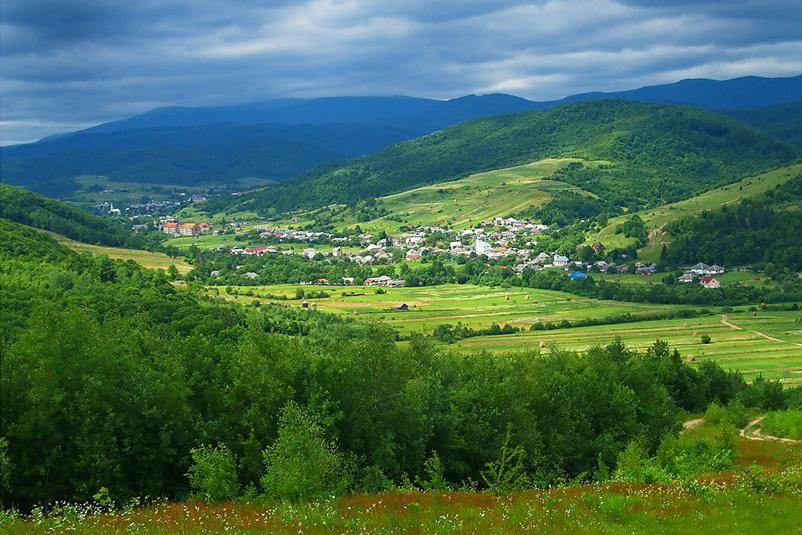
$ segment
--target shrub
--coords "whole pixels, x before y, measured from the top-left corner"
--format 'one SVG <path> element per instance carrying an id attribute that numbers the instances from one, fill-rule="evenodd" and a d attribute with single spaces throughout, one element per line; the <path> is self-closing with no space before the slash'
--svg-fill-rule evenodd
<path id="1" fill-rule="evenodd" d="M 761 424 L 762 431 L 766 434 L 770 435 L 795 439 L 802 439 L 802 410 L 788 410 L 784 411 L 777 411 L 768 413 Z"/>
<path id="2" fill-rule="evenodd" d="M 701 335 L 700 339 L 702 344 L 707 344 L 711 343 L 711 338 L 709 335 L 705 334 L 703 335 Z"/>
<path id="3" fill-rule="evenodd" d="M 193 463 L 187 475 L 195 496 L 200 499 L 207 502 L 217 502 L 235 498 L 239 491 L 235 457 L 225 445 L 219 444 L 214 447 L 203 445 L 197 448 L 192 448 L 191 453 Z"/>
<path id="4" fill-rule="evenodd" d="M 261 482 L 268 497 L 297 501 L 307 500 L 344 492 L 348 483 L 344 468 L 345 464 L 343 458 L 333 443 L 327 440 L 323 430 L 314 418 L 292 401 L 284 407 L 280 419 L 277 440 L 263 452 L 266 470 Z"/>

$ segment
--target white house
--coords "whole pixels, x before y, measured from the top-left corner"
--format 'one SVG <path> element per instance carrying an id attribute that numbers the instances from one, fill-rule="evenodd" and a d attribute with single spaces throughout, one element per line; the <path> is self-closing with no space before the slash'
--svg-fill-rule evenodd
<path id="1" fill-rule="evenodd" d="M 474 245 L 474 250 L 477 255 L 481 255 L 486 254 L 491 251 L 492 247 L 491 244 L 485 241 L 477 239 Z"/>
<path id="2" fill-rule="evenodd" d="M 556 268 L 566 268 L 570 261 L 568 257 L 556 254 L 553 257 L 553 266 Z"/>

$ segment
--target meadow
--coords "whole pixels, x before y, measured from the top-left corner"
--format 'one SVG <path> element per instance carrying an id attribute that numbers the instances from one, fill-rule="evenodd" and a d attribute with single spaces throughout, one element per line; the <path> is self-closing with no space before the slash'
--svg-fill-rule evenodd
<path id="1" fill-rule="evenodd" d="M 436 326 L 446 323 L 478 327 L 487 327 L 494 323 L 511 325 L 527 329 L 535 322 L 571 321 L 615 315 L 629 312 L 635 316 L 673 311 L 688 307 L 642 303 L 630 303 L 596 300 L 558 291 L 523 288 L 507 288 L 452 284 L 415 288 L 385 288 L 383 293 L 376 293 L 376 287 L 350 286 L 307 286 L 287 284 L 264 286 L 234 286 L 235 291 L 241 295 L 251 291 L 254 296 L 236 295 L 237 300 L 253 300 L 270 301 L 267 295 L 294 297 L 298 288 L 311 292 L 326 291 L 331 297 L 310 299 L 311 305 L 324 312 L 354 316 L 367 321 L 376 320 L 384 322 L 404 334 L 417 331 L 430 333 Z M 410 308 L 406 312 L 393 309 L 404 303 Z M 279 300 L 275 302 L 299 306 L 300 302 Z M 220 295 L 226 295 L 222 288 L 218 288 Z"/>
<path id="2" fill-rule="evenodd" d="M 641 349 L 650 346 L 657 338 L 666 341 L 694 366 L 711 359 L 726 369 L 739 370 L 750 381 L 760 374 L 767 378 L 778 379 L 787 384 L 802 384 L 802 315 L 799 311 L 787 312 L 761 311 L 754 317 L 751 312 L 741 311 L 727 314 L 684 319 L 655 320 L 632 323 L 569 328 L 546 331 L 532 331 L 509 335 L 475 337 L 458 341 L 455 346 L 464 350 L 484 350 L 499 352 L 552 344 L 568 349 L 586 349 L 595 345 L 609 343 L 620 337 L 630 347 Z M 710 343 L 704 344 L 701 339 L 703 334 L 711 337 Z"/>
<path id="3" fill-rule="evenodd" d="M 788 181 L 802 172 L 802 164 L 793 164 L 753 176 L 749 176 L 731 184 L 716 188 L 685 200 L 642 211 L 637 213 L 650 231 L 650 243 L 638 255 L 645 261 L 656 261 L 659 257 L 661 241 L 668 239 L 661 230 L 669 223 L 680 218 L 698 214 L 703 211 L 715 209 L 725 205 L 735 203 L 745 198 L 758 195 Z M 589 241 L 600 241 L 608 247 L 620 247 L 634 244 L 634 239 L 615 233 L 615 228 L 632 216 L 630 214 L 610 219 L 607 226 L 596 234 L 588 237 Z"/>
<path id="4" fill-rule="evenodd" d="M 802 384 L 802 312 L 760 310 L 756 316 L 745 307 L 737 307 L 733 311 L 720 307 L 709 307 L 709 314 L 692 318 L 647 319 L 655 314 L 684 310 L 699 310 L 701 307 L 596 300 L 558 291 L 523 288 L 492 288 L 469 285 L 447 285 L 417 288 L 387 288 L 380 294 L 372 287 L 288 285 L 234 286 L 232 296 L 219 287 L 208 287 L 210 293 L 242 302 L 273 302 L 298 307 L 302 304 L 296 297 L 296 290 L 328 293 L 329 297 L 308 299 L 310 306 L 324 312 L 350 316 L 361 321 L 378 321 L 387 324 L 402 334 L 417 332 L 431 334 L 438 325 L 459 323 L 475 329 L 507 324 L 520 328 L 522 332 L 507 335 L 479 336 L 463 339 L 450 346 L 461 350 L 503 352 L 556 345 L 564 349 L 582 350 L 620 338 L 630 347 L 641 349 L 648 347 L 657 339 L 665 340 L 693 365 L 712 359 L 726 368 L 741 371 L 750 381 L 760 374 L 791 384 Z M 627 313 L 644 316 L 644 321 L 530 331 L 531 325 L 538 322 L 551 323 L 602 318 Z M 410 307 L 405 311 L 395 310 L 401 303 Z M 710 337 L 710 343 L 703 343 L 702 334 Z M 282 296 L 288 299 L 271 300 L 271 296 Z"/>
<path id="5" fill-rule="evenodd" d="M 379 205 L 389 211 L 391 215 L 358 224 L 363 230 L 397 232 L 402 225 L 437 226 L 450 226 L 456 230 L 461 230 L 497 216 L 510 216 L 527 208 L 543 206 L 551 199 L 554 192 L 568 190 L 591 195 L 574 186 L 558 181 L 545 179 L 570 163 L 583 161 L 575 158 L 549 158 L 522 165 L 474 174 L 462 179 L 429 185 L 378 198 Z M 357 223 L 353 220 L 346 220 L 342 227 L 353 227 Z M 585 162 L 586 165 L 597 165 L 605 162 Z"/>
<path id="6" fill-rule="evenodd" d="M 67 247 L 79 253 L 85 253 L 105 255 L 113 259 L 128 260 L 132 260 L 144 267 L 150 269 L 161 269 L 166 270 L 174 264 L 179 273 L 187 273 L 193 268 L 182 257 L 176 258 L 172 258 L 161 252 L 153 252 L 144 250 L 105 246 L 89 244 L 73 240 L 57 234 L 46 232 L 52 237 Z"/>

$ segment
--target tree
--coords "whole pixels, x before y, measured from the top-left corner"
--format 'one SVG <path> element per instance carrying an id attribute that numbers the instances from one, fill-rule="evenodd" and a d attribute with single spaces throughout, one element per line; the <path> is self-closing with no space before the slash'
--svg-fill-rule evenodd
<path id="1" fill-rule="evenodd" d="M 524 470 L 524 461 L 526 454 L 524 448 L 519 444 L 514 447 L 510 446 L 512 425 L 508 425 L 505 437 L 500 449 L 498 458 L 494 461 L 486 463 L 486 470 L 480 473 L 491 494 L 502 495 L 527 486 L 529 479 Z"/>
<path id="2" fill-rule="evenodd" d="M 228 500 L 235 498 L 239 491 L 235 457 L 225 445 L 219 444 L 214 447 L 203 445 L 190 451 L 193 463 L 187 474 L 190 484 L 196 496 L 204 501 L 213 502 Z"/>
<path id="3" fill-rule="evenodd" d="M 307 411 L 291 401 L 284 408 L 279 422 L 278 439 L 263 452 L 266 471 L 262 479 L 262 484 L 267 495 L 275 499 L 306 500 L 343 492 L 347 484 L 343 458 L 334 444 L 326 439 L 323 429 Z"/>

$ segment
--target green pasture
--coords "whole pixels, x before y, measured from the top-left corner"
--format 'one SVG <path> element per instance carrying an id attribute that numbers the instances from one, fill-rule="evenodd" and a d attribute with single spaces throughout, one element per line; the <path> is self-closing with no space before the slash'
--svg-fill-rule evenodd
<path id="1" fill-rule="evenodd" d="M 458 230 L 470 227 L 483 220 L 499 216 L 509 216 L 532 206 L 542 206 L 550 200 L 554 192 L 561 190 L 583 191 L 576 187 L 562 182 L 544 179 L 570 163 L 583 160 L 567 158 L 541 160 L 523 165 L 475 174 L 459 180 L 434 184 L 379 198 L 380 203 L 392 215 L 370 221 L 358 223 L 362 229 L 370 231 L 388 230 L 396 232 L 401 225 L 450 226 Z M 353 227 L 357 222 L 348 220 L 344 226 Z M 601 162 L 584 162 L 588 165 L 594 165 Z"/>
<path id="2" fill-rule="evenodd" d="M 183 258 L 172 258 L 161 252 L 154 252 L 136 249 L 95 245 L 76 241 L 54 233 L 46 232 L 59 242 L 76 252 L 81 253 L 100 254 L 105 255 L 111 258 L 125 260 L 132 260 L 144 267 L 150 269 L 162 269 L 167 270 L 170 265 L 175 265 L 179 273 L 186 273 L 193 269 L 191 265 L 187 264 Z"/>
<path id="3" fill-rule="evenodd" d="M 511 335 L 475 337 L 459 341 L 455 346 L 462 349 L 498 352 L 536 347 L 553 344 L 570 349 L 586 349 L 595 345 L 606 344 L 620 337 L 629 347 L 646 348 L 657 339 L 665 340 L 687 360 L 692 356 L 692 363 L 697 364 L 706 360 L 714 360 L 726 368 L 742 371 L 749 380 L 761 374 L 765 377 L 779 379 L 789 383 L 802 383 L 802 313 L 762 311 L 755 316 L 741 307 L 742 311 L 729 313 L 725 316 L 709 316 L 687 319 L 656 320 L 631 323 L 560 329 L 548 331 L 532 331 Z M 703 344 L 700 337 L 705 334 L 711 337 L 711 343 Z"/>
<path id="4" fill-rule="evenodd" d="M 511 325 L 527 328 L 536 322 L 572 321 L 626 313 L 639 314 L 651 314 L 683 308 L 675 305 L 636 304 L 579 297 L 565 292 L 522 288 L 492 288 L 470 285 L 451 284 L 431 287 L 411 288 L 387 288 L 385 294 L 377 294 L 375 287 L 353 286 L 316 286 L 282 285 L 234 287 L 239 293 L 254 292 L 254 297 L 238 296 L 238 300 L 267 300 L 268 295 L 294 297 L 297 288 L 314 292 L 323 290 L 331 295 L 327 298 L 309 300 L 318 310 L 357 317 L 361 320 L 376 320 L 384 322 L 404 333 L 419 331 L 430 333 L 437 325 L 461 323 L 473 327 L 487 327 L 494 323 Z M 410 310 L 396 312 L 393 308 L 406 303 Z M 297 306 L 301 302 L 280 300 L 276 302 Z M 343 296 L 343 292 L 362 295 Z M 219 288 L 220 294 L 224 295 L 223 289 Z"/>
<path id="5" fill-rule="evenodd" d="M 758 195 L 799 175 L 802 171 L 802 164 L 794 164 L 757 175 L 744 178 L 734 183 L 714 189 L 688 199 L 637 213 L 644 221 L 650 231 L 651 244 L 642 250 L 640 256 L 648 260 L 656 260 L 659 256 L 659 245 L 667 238 L 661 230 L 669 223 L 680 218 L 694 215 L 706 210 L 716 209 L 728 204 L 736 203 L 745 198 Z M 589 237 L 589 241 L 602 241 L 608 248 L 630 245 L 635 241 L 615 232 L 615 228 L 632 215 L 625 215 L 610 219 L 607 226 L 596 234 Z"/>

